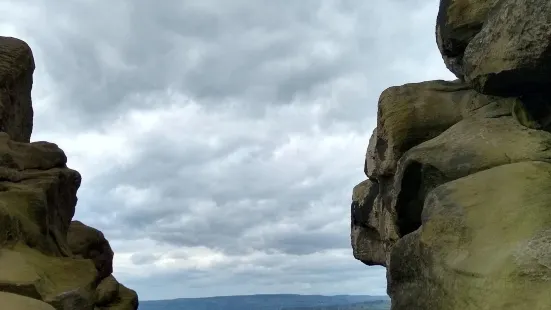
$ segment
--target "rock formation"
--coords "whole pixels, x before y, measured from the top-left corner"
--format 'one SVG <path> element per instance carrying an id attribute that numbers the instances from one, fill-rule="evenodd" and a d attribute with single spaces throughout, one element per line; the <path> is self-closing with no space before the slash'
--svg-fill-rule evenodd
<path id="1" fill-rule="evenodd" d="M 0 264 L 0 309 L 21 310 L 35 309 L 78 310 L 135 310 L 138 306 L 137 294 L 117 282 L 111 274 L 113 253 L 102 233 L 77 221 L 72 221 L 77 201 L 76 194 L 81 182 L 80 174 L 66 166 L 67 159 L 63 151 L 55 144 L 47 142 L 29 142 L 32 130 L 33 111 L 31 101 L 32 76 L 35 66 L 31 50 L 25 42 L 14 38 L 0 37 Z"/>
<path id="2" fill-rule="evenodd" d="M 351 235 L 354 257 L 368 265 L 379 265 L 387 267 L 388 292 L 392 300 L 392 310 L 551 309 L 551 123 L 551 0 L 441 0 L 436 25 L 436 42 L 447 68 L 459 78 L 451 82 L 439 80 L 390 87 L 381 94 L 378 104 L 377 125 L 369 142 L 363 169 L 368 178 L 353 189 L 351 212 Z"/>

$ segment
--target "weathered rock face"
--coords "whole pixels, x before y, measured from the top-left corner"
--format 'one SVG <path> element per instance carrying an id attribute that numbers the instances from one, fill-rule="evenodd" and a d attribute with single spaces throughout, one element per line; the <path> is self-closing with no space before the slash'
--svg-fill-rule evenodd
<path id="1" fill-rule="evenodd" d="M 502 96 L 521 96 L 542 92 L 549 93 L 549 85 L 551 85 L 551 43 L 548 36 L 551 31 L 551 2 L 544 0 L 441 0 L 436 27 L 436 41 L 446 65 L 458 78 L 466 81 L 481 93 Z"/>
<path id="2" fill-rule="evenodd" d="M 470 42 L 480 31 L 488 15 L 491 10 L 499 0 L 441 0 L 436 26 L 436 34 L 437 44 L 446 65 L 448 69 L 460 79 L 464 79 L 463 60 L 463 56 L 467 47 Z"/>
<path id="3" fill-rule="evenodd" d="M 431 191 L 426 198 L 422 213 L 422 227 L 401 239 L 392 250 L 389 272 L 390 281 L 388 290 L 393 299 L 393 309 L 549 309 L 551 304 L 549 292 L 551 286 L 551 215 L 549 211 L 551 195 L 551 163 L 536 161 L 528 161 L 494 167 L 445 184 Z"/>
<path id="4" fill-rule="evenodd" d="M 76 194 L 81 182 L 80 174 L 66 166 L 67 159 L 63 151 L 56 144 L 45 142 L 29 142 L 32 129 L 32 118 L 31 91 L 34 62 L 31 51 L 27 44 L 17 39 L 0 37 L 0 117 L 0 267 L 0 309 L 88 310 L 107 309 L 134 310 L 138 307 L 137 293 L 121 285 L 111 276 L 113 253 L 102 233 L 77 221 L 72 221 L 77 201 Z M 117 287 L 106 294 L 106 287 Z M 111 282 L 105 285 L 106 278 Z"/>
<path id="5" fill-rule="evenodd" d="M 511 116 L 513 108 L 519 99 L 483 95 L 471 89 L 462 82 L 429 81 L 429 82 L 409 84 L 397 87 L 392 87 L 384 91 L 379 100 L 378 117 L 378 125 L 371 138 L 367 149 L 364 170 L 369 179 L 358 185 L 354 190 L 352 209 L 352 240 L 355 257 L 369 265 L 387 265 L 391 246 L 402 235 L 401 231 L 410 230 L 407 226 L 418 225 L 407 213 L 416 211 L 397 212 L 395 205 L 399 194 L 404 195 L 394 183 L 400 160 L 413 147 L 437 137 L 464 119 L 481 120 Z M 406 176 L 406 182 L 412 182 L 410 173 L 408 168 Z M 403 170 L 399 176 L 403 175 Z"/>
<path id="6" fill-rule="evenodd" d="M 111 274 L 99 284 L 96 290 L 95 301 L 96 299 L 96 306 L 100 309 L 120 310 L 129 309 L 137 309 L 138 305 L 138 297 L 135 291 L 127 288 L 123 285 L 117 282 L 117 281 Z"/>
<path id="7" fill-rule="evenodd" d="M 88 226 L 78 221 L 73 221 L 69 227 L 68 238 L 69 247 L 74 256 L 90 259 L 94 262 L 100 278 L 101 280 L 109 276 L 113 271 L 112 263 L 114 254 L 108 242 L 101 231 Z"/>
<path id="8" fill-rule="evenodd" d="M 351 211 L 351 238 L 354 257 L 367 265 L 387 266 L 388 292 L 392 299 L 392 310 L 527 309 L 551 309 L 551 223 L 550 210 L 551 175 L 551 2 L 534 0 L 441 0 L 436 30 L 437 42 L 447 67 L 461 79 L 453 82 L 433 81 L 391 87 L 383 92 L 379 100 L 377 125 L 367 147 L 364 171 L 368 179 L 354 187 Z"/>
<path id="9" fill-rule="evenodd" d="M 370 168 L 366 160 L 366 170 L 372 172 L 367 175 L 373 177 L 393 175 L 395 171 L 397 162 L 404 152 L 416 145 L 435 137 L 465 117 L 497 117 L 511 114 L 511 108 L 516 99 L 482 95 L 469 88 L 467 84 L 457 81 L 450 82 L 438 80 L 420 83 L 407 84 L 397 87 L 390 87 L 381 94 L 378 107 L 376 137 L 372 139 L 374 143 L 374 158 L 371 162 L 374 166 Z"/>
<path id="10" fill-rule="evenodd" d="M 551 41 L 549 37 L 551 30 L 551 2 L 543 0 L 501 0 L 496 8 L 488 17 L 482 29 L 471 41 L 465 50 L 464 59 L 464 70 L 466 80 L 472 84 L 474 88 L 483 93 L 498 95 L 518 96 L 543 91 L 548 92 L 551 84 Z"/>
<path id="11" fill-rule="evenodd" d="M 355 258 L 368 265 L 387 265 L 387 254 L 390 250 L 390 247 L 398 238 L 395 226 L 393 224 L 393 214 L 384 209 L 380 199 L 378 199 L 379 189 L 379 183 L 368 179 L 356 186 L 353 191 L 353 200 L 351 212 L 352 218 L 352 229 L 351 234 L 353 253 Z"/>
<path id="12" fill-rule="evenodd" d="M 31 136 L 33 124 L 33 112 L 31 98 L 31 91 L 33 80 L 33 74 L 35 67 L 33 55 L 31 50 L 26 43 L 18 39 L 7 37 L 0 37 L 0 131 L 7 132 L 14 141 L 25 142 L 29 142 Z"/>

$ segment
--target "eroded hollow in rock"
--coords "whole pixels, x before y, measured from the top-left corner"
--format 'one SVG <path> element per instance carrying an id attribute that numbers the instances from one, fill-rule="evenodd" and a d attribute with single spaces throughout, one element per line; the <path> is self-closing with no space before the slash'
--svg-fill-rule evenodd
<path id="1" fill-rule="evenodd" d="M 544 130 L 550 132 L 551 132 L 551 102 L 549 99 L 551 96 L 551 92 L 533 92 L 522 96 L 519 98 L 525 111 L 524 120 L 522 115 L 515 115 L 520 123 L 531 128 Z M 524 122 L 531 123 L 533 124 L 527 124 Z"/>
<path id="2" fill-rule="evenodd" d="M 400 237 L 404 236 L 418 229 L 421 225 L 421 215 L 425 198 L 430 191 L 439 185 L 445 183 L 447 180 L 443 173 L 433 166 L 429 165 L 424 165 L 418 162 L 411 162 L 405 169 L 400 182 L 400 189 L 396 199 L 397 226 Z"/>

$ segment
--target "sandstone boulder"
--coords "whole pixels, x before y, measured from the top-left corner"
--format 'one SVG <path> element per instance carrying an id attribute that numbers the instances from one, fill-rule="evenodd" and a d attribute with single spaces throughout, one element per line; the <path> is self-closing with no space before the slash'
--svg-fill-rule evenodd
<path id="1" fill-rule="evenodd" d="M 102 232 L 94 228 L 88 226 L 79 221 L 72 221 L 67 236 L 68 241 L 71 251 L 75 256 L 90 259 L 93 261 L 99 273 L 100 280 L 107 277 L 113 272 L 113 267 L 112 263 L 114 254 L 109 243 L 105 238 Z"/>
<path id="2" fill-rule="evenodd" d="M 0 36 L 0 130 L 9 134 L 14 141 L 23 142 L 29 142 L 32 131 L 33 123 L 33 112 L 31 98 L 31 91 L 33 80 L 33 73 L 35 68 L 34 59 L 30 47 L 24 42 L 15 38 Z"/>
<path id="3" fill-rule="evenodd" d="M 426 198 L 422 214 L 422 225 L 419 229 L 399 240 L 392 250 L 389 269 L 389 292 L 393 301 L 392 309 L 438 309 L 444 310 L 495 309 L 542 310 L 551 307 L 551 250 L 550 240 L 551 214 L 548 209 L 551 198 L 551 164 L 535 161 L 507 164 L 485 170 L 447 183 L 432 190 Z"/>
<path id="4" fill-rule="evenodd" d="M 379 184 L 369 179 L 362 182 L 355 187 L 353 191 L 351 210 L 351 239 L 354 257 L 367 265 L 377 265 L 386 266 L 391 245 L 398 239 L 396 232 L 395 225 L 394 214 L 383 208 L 383 204 L 377 198 L 379 194 Z"/>
<path id="5" fill-rule="evenodd" d="M 376 176 L 392 175 L 395 171 L 398 160 L 405 152 L 414 146 L 437 136 L 462 119 L 468 117 L 496 117 L 506 115 L 511 115 L 513 105 L 518 99 L 482 95 L 471 89 L 465 84 L 458 81 L 451 82 L 439 81 L 406 84 L 401 86 L 387 88 L 380 96 L 378 107 L 377 130 L 377 137 L 374 148 L 375 158 L 371 175 Z"/>
<path id="6" fill-rule="evenodd" d="M 96 290 L 96 306 L 95 310 L 122 310 L 137 309 L 139 304 L 138 300 L 138 296 L 135 291 L 128 288 L 121 284 L 111 275 L 101 281 Z"/>
<path id="7" fill-rule="evenodd" d="M 459 78 L 464 80 L 463 59 L 465 50 L 471 41 L 480 31 L 487 18 L 489 13 L 499 0 L 441 0 L 436 25 L 436 41 L 447 68 Z"/>
<path id="8" fill-rule="evenodd" d="M 354 257 L 367 265 L 387 266 L 388 292 L 392 299 L 392 310 L 551 309 L 551 216 L 549 212 L 551 185 L 551 2 L 534 0 L 441 0 L 436 29 L 437 42 L 447 67 L 461 79 L 453 82 L 431 81 L 392 87 L 383 92 L 379 100 L 377 125 L 367 148 L 364 171 L 369 179 L 354 187 L 351 208 L 351 240 Z"/>
<path id="9" fill-rule="evenodd" d="M 101 232 L 76 221 L 72 222 L 77 201 L 76 194 L 81 182 L 80 174 L 66 166 L 67 159 L 64 152 L 55 144 L 42 141 L 29 143 L 32 127 L 31 87 L 34 62 L 30 48 L 19 39 L 0 37 L 0 276 L 0 309 L 77 310 L 111 309 L 124 310 L 137 310 L 138 300 L 135 292 L 122 286 L 111 276 L 113 252 Z"/>
<path id="10" fill-rule="evenodd" d="M 465 79 L 472 84 L 475 89 L 486 94 L 506 96 L 518 96 L 543 91 L 548 92 L 551 84 L 551 42 L 549 38 L 551 34 L 551 2 L 544 0 L 501 0 L 498 6 L 489 16 L 483 27 L 466 48 L 464 58 Z"/>
<path id="11" fill-rule="evenodd" d="M 413 148 L 404 154 L 398 165 L 398 171 L 394 180 L 394 198 L 390 208 L 396 211 L 397 216 L 396 221 L 401 237 L 412 232 L 421 225 L 421 214 L 426 195 L 436 187 L 447 182 L 484 170 L 498 166 L 517 162 L 534 160 L 539 161 L 551 161 L 551 133 L 527 128 L 519 124 L 511 117 L 502 117 L 498 118 L 474 118 L 466 119 L 456 124 L 440 135 Z"/>
<path id="12" fill-rule="evenodd" d="M 23 143 L 12 141 L 6 133 L 0 133 L 0 224 L 0 246 L 20 241 L 47 254 L 68 256 L 70 254 L 66 240 L 66 236 L 71 219 L 74 215 L 76 203 L 76 193 L 81 181 L 81 177 L 79 173 L 66 167 L 66 158 L 64 152 L 54 144 L 45 142 Z"/>
<path id="13" fill-rule="evenodd" d="M 120 310 L 137 309 L 139 305 L 138 297 L 135 291 L 128 288 L 121 284 L 119 284 L 117 294 L 115 298 L 105 305 L 96 307 L 94 310 Z"/>
<path id="14" fill-rule="evenodd" d="M 396 184 L 395 178 L 402 179 L 402 175 L 396 176 L 399 160 L 418 146 L 437 137 L 465 119 L 470 119 L 465 123 L 505 118 L 519 130 L 529 130 L 511 117 L 515 105 L 520 101 L 516 98 L 507 98 L 482 95 L 471 89 L 466 84 L 459 82 L 430 81 L 423 83 L 408 84 L 387 89 L 380 97 L 378 115 L 378 125 L 374 131 L 367 149 L 364 170 L 370 181 L 365 181 L 356 186 L 353 192 L 351 238 L 354 257 L 369 265 L 387 266 L 391 247 L 402 234 L 399 229 L 408 230 L 407 225 L 419 225 L 408 220 L 404 222 L 403 218 L 418 218 L 406 212 L 416 213 L 419 208 L 405 208 L 398 213 L 396 207 L 396 196 L 400 191 Z M 468 144 L 472 137 L 460 136 L 458 143 Z M 415 187 L 420 184 L 414 182 L 403 186 Z"/>
<path id="15" fill-rule="evenodd" d="M 115 301 L 119 293 L 120 285 L 114 276 L 110 275 L 103 279 L 96 289 L 95 296 L 96 303 L 96 307 L 100 307 L 105 306 L 114 301 Z"/>

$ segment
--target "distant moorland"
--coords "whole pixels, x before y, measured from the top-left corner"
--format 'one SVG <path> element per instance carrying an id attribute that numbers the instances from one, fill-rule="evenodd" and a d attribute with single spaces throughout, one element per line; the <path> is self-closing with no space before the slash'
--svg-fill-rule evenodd
<path id="1" fill-rule="evenodd" d="M 356 303 L 353 303 L 345 305 L 322 306 L 306 307 L 301 307 L 285 308 L 282 310 L 390 310 L 390 300 L 376 300 L 374 301 L 368 301 Z"/>
<path id="2" fill-rule="evenodd" d="M 319 295 L 270 294 L 270 295 L 225 296 L 198 298 L 185 298 L 169 300 L 140 301 L 139 310 L 250 310 L 386 310 L 390 309 L 390 302 L 388 296 L 348 295 L 325 296 Z"/>

